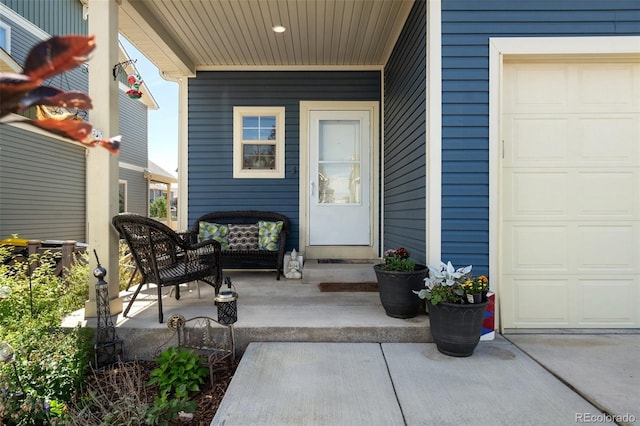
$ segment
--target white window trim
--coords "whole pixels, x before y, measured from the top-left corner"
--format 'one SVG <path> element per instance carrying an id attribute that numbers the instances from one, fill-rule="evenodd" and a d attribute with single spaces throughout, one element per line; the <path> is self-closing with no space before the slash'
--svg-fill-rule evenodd
<path id="1" fill-rule="evenodd" d="M 285 123 L 285 107 L 265 107 L 234 107 L 233 112 L 233 178 L 285 178 L 285 133 L 284 129 Z M 243 117 L 248 115 L 271 115 L 276 117 L 276 138 L 273 142 L 276 146 L 276 168 L 271 170 L 250 169 L 252 170 L 243 169 L 242 141 Z"/>

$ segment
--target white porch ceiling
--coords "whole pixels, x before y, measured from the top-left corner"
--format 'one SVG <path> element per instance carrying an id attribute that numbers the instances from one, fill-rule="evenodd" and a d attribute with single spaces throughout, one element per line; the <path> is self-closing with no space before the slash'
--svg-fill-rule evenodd
<path id="1" fill-rule="evenodd" d="M 172 76 L 192 76 L 198 70 L 235 69 L 324 69 L 379 68 L 386 63 L 413 4 L 414 0 L 122 0 L 119 16 L 120 32 L 166 74 Z M 272 32 L 273 25 L 284 25 L 288 31 L 279 34 Z"/>

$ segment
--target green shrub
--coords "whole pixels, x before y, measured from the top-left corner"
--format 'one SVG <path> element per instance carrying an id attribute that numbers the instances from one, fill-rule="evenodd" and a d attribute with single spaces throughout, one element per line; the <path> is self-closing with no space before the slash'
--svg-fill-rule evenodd
<path id="1" fill-rule="evenodd" d="M 145 418 L 146 425 L 158 425 L 162 426 L 169 425 L 169 421 L 179 417 L 180 412 L 193 412 L 196 408 L 196 402 L 183 399 L 170 399 L 165 394 L 160 397 L 156 397 L 153 405 L 148 412 Z"/>
<path id="2" fill-rule="evenodd" d="M 89 275 L 88 252 L 79 255 L 78 260 L 60 278 L 54 274 L 55 257 L 50 253 L 30 256 L 31 276 L 27 260 L 19 257 L 10 262 L 4 262 L 10 254 L 9 248 L 0 245 L 0 286 L 11 287 L 11 295 L 0 303 L 0 341 L 11 345 L 16 353 L 15 365 L 25 392 L 24 399 L 17 400 L 10 397 L 21 391 L 11 364 L 0 365 L 0 425 L 31 425 L 54 424 L 61 421 L 71 421 L 64 413 L 67 404 L 81 392 L 93 354 L 93 330 L 79 327 L 72 330 L 65 330 L 59 327 L 64 316 L 83 307 L 89 292 L 89 285 L 95 285 L 95 278 Z M 115 406 L 103 413 L 105 418 L 132 419 L 128 424 L 143 424 L 150 408 L 149 406 L 137 408 L 139 416 L 132 416 L 130 411 L 123 411 Z M 126 260 L 127 248 L 123 243 L 120 249 L 120 281 L 123 289 L 127 284 L 134 269 L 131 259 Z M 162 418 L 162 408 L 172 408 L 168 405 L 156 410 L 156 419 Z M 105 394 L 112 398 L 115 393 L 111 391 Z M 130 394 L 122 398 L 132 398 Z"/>
<path id="3" fill-rule="evenodd" d="M 188 397 L 189 393 L 198 391 L 209 371 L 201 365 L 199 356 L 191 350 L 181 348 L 169 347 L 167 350 L 163 351 L 156 360 L 159 367 L 151 371 L 149 385 L 157 384 L 162 395 L 168 396 L 173 395 L 178 399 Z"/>
<path id="4" fill-rule="evenodd" d="M 31 276 L 28 272 L 29 266 L 26 259 L 17 258 L 10 262 L 0 264 L 0 286 L 9 286 L 12 292 L 8 298 L 0 302 L 0 340 L 13 346 L 15 354 L 15 366 L 19 379 L 19 385 L 12 364 L 0 365 L 0 384 L 4 392 L 0 398 L 0 418 L 10 425 L 54 424 L 64 410 L 64 405 L 80 388 L 84 382 L 92 354 L 92 330 L 79 328 L 69 331 L 59 327 L 64 316 L 82 307 L 88 296 L 88 264 L 81 259 L 68 270 L 63 278 L 57 277 L 54 272 L 55 258 L 49 253 L 30 256 Z M 8 248 L 0 248 L 0 258 L 6 259 Z M 25 396 L 19 400 L 10 397 L 24 390 Z"/>
<path id="5" fill-rule="evenodd" d="M 150 205 L 150 216 L 157 218 L 165 218 L 167 215 L 167 202 L 165 197 L 157 197 Z"/>

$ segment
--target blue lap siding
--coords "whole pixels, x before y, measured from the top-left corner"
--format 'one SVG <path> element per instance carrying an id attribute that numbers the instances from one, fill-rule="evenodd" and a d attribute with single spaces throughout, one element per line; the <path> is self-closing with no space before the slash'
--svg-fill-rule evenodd
<path id="1" fill-rule="evenodd" d="M 640 0 L 550 0 L 527 1 L 499 0 L 442 0 L 443 117 L 442 232 L 442 259 L 451 261 L 457 266 L 474 264 L 474 272 L 487 274 L 489 259 L 488 153 L 489 123 L 488 111 L 489 93 L 489 37 L 609 36 L 640 35 Z"/>
<path id="2" fill-rule="evenodd" d="M 299 234 L 299 106 L 300 101 L 380 101 L 381 75 L 380 71 L 250 71 L 242 72 L 198 72 L 197 77 L 189 81 L 188 164 L 189 223 L 193 223 L 198 216 L 211 211 L 243 210 L 247 209 L 271 211 L 283 214 L 290 219 L 292 230 L 287 243 L 288 248 L 298 248 Z M 285 106 L 285 179 L 233 179 L 233 106 Z"/>
<path id="3" fill-rule="evenodd" d="M 384 158 L 384 185 L 383 189 L 384 211 L 384 249 L 404 247 L 410 252 L 413 259 L 421 263 L 426 261 L 425 223 L 426 217 L 426 179 L 426 124 L 425 70 L 426 28 L 425 1 L 417 1 L 414 6 L 385 69 Z"/>

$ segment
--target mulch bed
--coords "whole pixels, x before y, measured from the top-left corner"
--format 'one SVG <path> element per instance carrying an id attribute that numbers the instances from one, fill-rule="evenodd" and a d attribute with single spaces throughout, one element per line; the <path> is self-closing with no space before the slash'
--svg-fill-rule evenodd
<path id="1" fill-rule="evenodd" d="M 196 402 L 197 406 L 196 410 L 193 414 L 193 419 L 187 422 L 176 420 L 170 422 L 169 425 L 209 426 L 221 402 L 232 379 L 240 359 L 236 358 L 235 362 L 229 367 L 227 363 L 222 363 L 215 372 L 214 377 L 214 386 L 211 387 L 208 376 L 205 383 L 197 393 L 192 394 L 190 399 Z M 157 367 L 157 363 L 153 361 L 131 361 L 126 363 L 129 368 L 135 368 L 132 364 L 137 364 L 142 372 L 142 382 L 147 383 L 150 378 L 150 372 Z M 94 372 L 97 373 L 91 378 L 91 374 L 89 380 L 102 381 L 106 383 L 112 381 L 112 374 L 118 374 L 116 369 L 106 369 Z M 159 395 L 159 390 L 158 386 L 147 386 L 145 389 L 148 403 L 152 403 L 155 397 Z"/>

